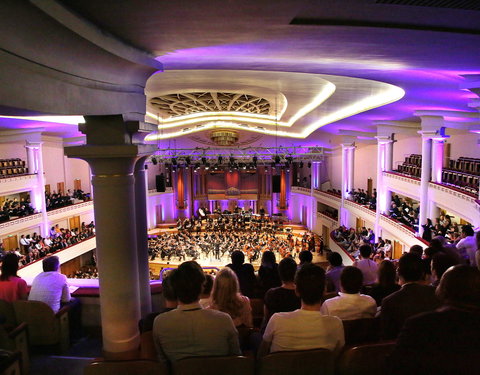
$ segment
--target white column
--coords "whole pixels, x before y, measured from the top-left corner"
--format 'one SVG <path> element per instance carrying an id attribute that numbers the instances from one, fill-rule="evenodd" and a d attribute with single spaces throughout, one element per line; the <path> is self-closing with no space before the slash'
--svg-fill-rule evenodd
<path id="1" fill-rule="evenodd" d="M 442 181 L 443 160 L 444 158 L 444 148 L 445 140 L 442 138 L 433 138 L 432 141 L 432 173 L 431 178 L 432 182 L 441 183 Z"/>
<path id="2" fill-rule="evenodd" d="M 384 165 L 384 171 L 392 171 L 393 169 L 393 146 L 394 140 L 390 140 L 385 143 L 384 158 L 385 162 Z M 384 188 L 384 200 L 383 213 L 384 213 L 389 209 L 391 202 L 391 198 L 392 194 L 391 190 Z M 377 191 L 377 196 L 378 194 L 378 189 Z"/>
<path id="3" fill-rule="evenodd" d="M 35 174 L 37 171 L 35 160 L 35 157 L 34 152 L 35 154 L 34 146 L 31 145 L 27 143 L 27 145 L 25 147 L 27 151 L 27 163 L 28 173 L 31 174 Z"/>
<path id="4" fill-rule="evenodd" d="M 377 241 L 380 234 L 380 218 L 381 214 L 385 212 L 385 189 L 383 185 L 383 166 L 385 146 L 384 142 L 381 141 L 380 137 L 377 137 L 378 142 L 377 147 L 377 173 L 376 177 L 377 185 L 377 195 L 376 208 L 375 227 L 374 231 L 376 240 Z"/>
<path id="5" fill-rule="evenodd" d="M 339 219 L 340 225 L 349 226 L 349 211 L 345 207 L 345 200 L 348 196 L 353 183 L 353 166 L 351 163 L 353 159 L 350 155 L 350 150 L 354 148 L 354 143 L 348 144 L 342 144 L 342 165 L 341 198 L 341 205 Z"/>
<path id="6" fill-rule="evenodd" d="M 354 165 L 355 147 L 351 146 L 353 147 L 349 147 L 347 151 L 348 155 L 348 165 L 347 163 L 348 169 L 348 175 L 347 186 L 348 192 L 351 192 L 354 188 Z"/>
<path id="7" fill-rule="evenodd" d="M 428 136 L 426 132 L 421 132 L 422 136 L 422 164 L 421 173 L 420 196 L 420 203 L 419 226 L 419 234 L 422 235 L 423 231 L 422 225 L 425 224 L 428 213 L 428 187 L 431 177 L 431 169 L 432 165 L 431 161 L 432 149 L 432 141 L 431 136 Z"/>
<path id="8" fill-rule="evenodd" d="M 34 143 L 30 143 L 26 150 L 31 149 L 31 155 L 33 160 L 34 168 L 37 174 L 36 187 L 32 190 L 33 196 L 32 202 L 33 202 L 36 210 L 42 214 L 42 222 L 40 227 L 40 231 L 43 238 L 48 237 L 49 233 L 49 224 L 48 215 L 46 207 L 45 196 L 45 180 L 43 164 L 42 145 L 41 141 Z"/>
<path id="9" fill-rule="evenodd" d="M 136 162 L 134 175 L 135 179 L 135 217 L 137 244 L 138 265 L 140 304 L 141 316 L 143 317 L 152 312 L 150 281 L 148 248 L 147 207 L 147 195 L 145 162 L 148 156 L 143 156 Z"/>

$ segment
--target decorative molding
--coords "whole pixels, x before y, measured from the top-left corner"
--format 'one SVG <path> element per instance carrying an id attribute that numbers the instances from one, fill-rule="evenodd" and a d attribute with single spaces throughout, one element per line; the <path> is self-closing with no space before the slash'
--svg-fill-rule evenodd
<path id="1" fill-rule="evenodd" d="M 420 186 L 420 179 L 418 178 L 400 174 L 395 172 L 388 171 L 384 171 L 383 174 L 387 177 L 405 182 L 414 184 Z"/>
<path id="2" fill-rule="evenodd" d="M 345 200 L 344 203 L 345 207 L 351 206 L 353 209 L 359 210 L 366 214 L 370 216 L 373 216 L 373 220 L 375 220 L 376 212 L 370 209 L 366 206 L 360 204 L 353 201 L 347 200 Z"/>
<path id="3" fill-rule="evenodd" d="M 93 200 L 85 202 L 84 202 L 56 209 L 47 212 L 47 216 L 51 216 L 66 212 L 68 212 L 88 207 L 92 206 L 92 209 L 94 204 Z"/>
<path id="4" fill-rule="evenodd" d="M 337 224 L 338 223 L 338 219 L 335 219 L 324 214 L 320 212 L 316 212 L 316 214 L 317 218 L 321 218 L 330 222 L 333 224 Z"/>
<path id="5" fill-rule="evenodd" d="M 38 214 L 35 214 L 20 218 L 8 221 L 0 224 L 0 231 L 3 229 L 11 227 L 19 224 L 33 222 L 36 220 L 41 219 L 42 215 L 41 213 L 36 213 Z"/>

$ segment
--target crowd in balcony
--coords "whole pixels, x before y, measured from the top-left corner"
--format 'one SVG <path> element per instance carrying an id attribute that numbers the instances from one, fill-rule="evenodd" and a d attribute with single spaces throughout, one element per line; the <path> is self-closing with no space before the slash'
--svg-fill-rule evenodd
<path id="1" fill-rule="evenodd" d="M 1 203 L 0 208 L 0 222 L 4 222 L 21 217 L 24 217 L 35 213 L 35 209 L 31 205 L 29 198 L 21 198 L 20 200 L 16 198 L 11 199 L 7 198 Z"/>
<path id="2" fill-rule="evenodd" d="M 47 192 L 45 194 L 45 199 L 47 210 L 48 211 L 68 206 L 74 204 L 75 200 L 87 201 L 90 200 L 90 194 L 84 192 L 80 189 L 76 189 L 72 191 L 69 189 L 66 194 L 61 192 L 57 193 L 54 190 L 52 194 Z"/>
<path id="3" fill-rule="evenodd" d="M 413 201 L 402 198 L 397 195 L 392 195 L 390 206 L 387 213 L 386 212 L 387 216 L 398 221 L 403 224 L 417 231 L 418 231 L 418 225 L 419 205 L 414 203 Z"/>
<path id="4" fill-rule="evenodd" d="M 376 205 L 377 195 L 376 189 L 373 189 L 373 192 L 371 193 L 368 192 L 363 189 L 357 189 L 359 190 L 351 189 L 353 190 L 349 192 L 349 199 L 353 200 L 353 201 L 362 205 L 368 206 L 368 208 L 374 210 L 376 209 Z"/>

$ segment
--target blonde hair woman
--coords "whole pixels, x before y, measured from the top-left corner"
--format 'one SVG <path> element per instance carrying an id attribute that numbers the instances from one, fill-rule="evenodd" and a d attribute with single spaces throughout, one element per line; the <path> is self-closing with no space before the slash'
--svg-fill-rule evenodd
<path id="1" fill-rule="evenodd" d="M 231 317 L 236 327 L 242 326 L 253 327 L 252 316 L 252 310 L 250 304 L 249 298 L 240 294 L 239 289 L 239 284 L 238 279 L 234 271 L 227 267 L 218 272 L 215 278 L 211 298 L 212 302 L 209 308 L 221 311 L 229 314 Z"/>

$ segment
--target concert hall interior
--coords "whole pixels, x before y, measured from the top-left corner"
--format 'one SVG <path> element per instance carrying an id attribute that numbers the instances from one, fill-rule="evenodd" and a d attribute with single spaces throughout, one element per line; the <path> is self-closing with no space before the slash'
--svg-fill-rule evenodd
<path id="1" fill-rule="evenodd" d="M 262 255 L 272 250 L 276 263 L 291 256 L 298 264 L 301 251 L 311 252 L 315 265 L 330 271 L 329 254 L 338 253 L 344 266 L 357 265 L 368 257 L 378 265 L 387 260 L 395 265 L 412 247 L 421 253 L 429 274 L 434 237 L 442 236 L 440 248 L 454 251 L 460 263 L 480 267 L 480 249 L 475 253 L 473 235 L 480 230 L 480 5 L 470 0 L 351 0 L 179 1 L 161 2 L 150 0 L 2 0 L 0 7 L 0 256 L 15 251 L 21 260 L 18 275 L 30 285 L 42 269 L 42 260 L 51 254 L 57 255 L 73 296 L 80 301 L 84 336 L 60 355 L 52 356 L 30 344 L 19 363 L 23 375 L 49 372 L 103 374 L 125 360 L 123 371 L 169 373 L 157 363 L 152 339 L 146 341 L 139 329 L 139 320 L 165 308 L 162 279 L 185 261 L 195 260 L 212 276 L 231 263 L 233 251 L 243 252 L 246 264 L 252 264 L 258 284 L 249 292 L 240 291 L 250 298 L 255 333 L 260 333 L 266 288 L 261 282 Z M 246 351 L 249 364 L 243 373 L 270 373 Z M 360 247 L 371 244 L 372 254 L 363 258 Z M 468 251 L 460 250 L 465 237 L 473 239 Z M 421 281 L 437 286 L 441 277 Z M 334 297 L 339 290 L 327 290 L 326 297 Z M 7 365 L 15 366 L 16 357 L 12 354 Z M 0 339 L 0 348 L 13 350 Z M 376 345 L 386 345 L 378 336 Z"/>

